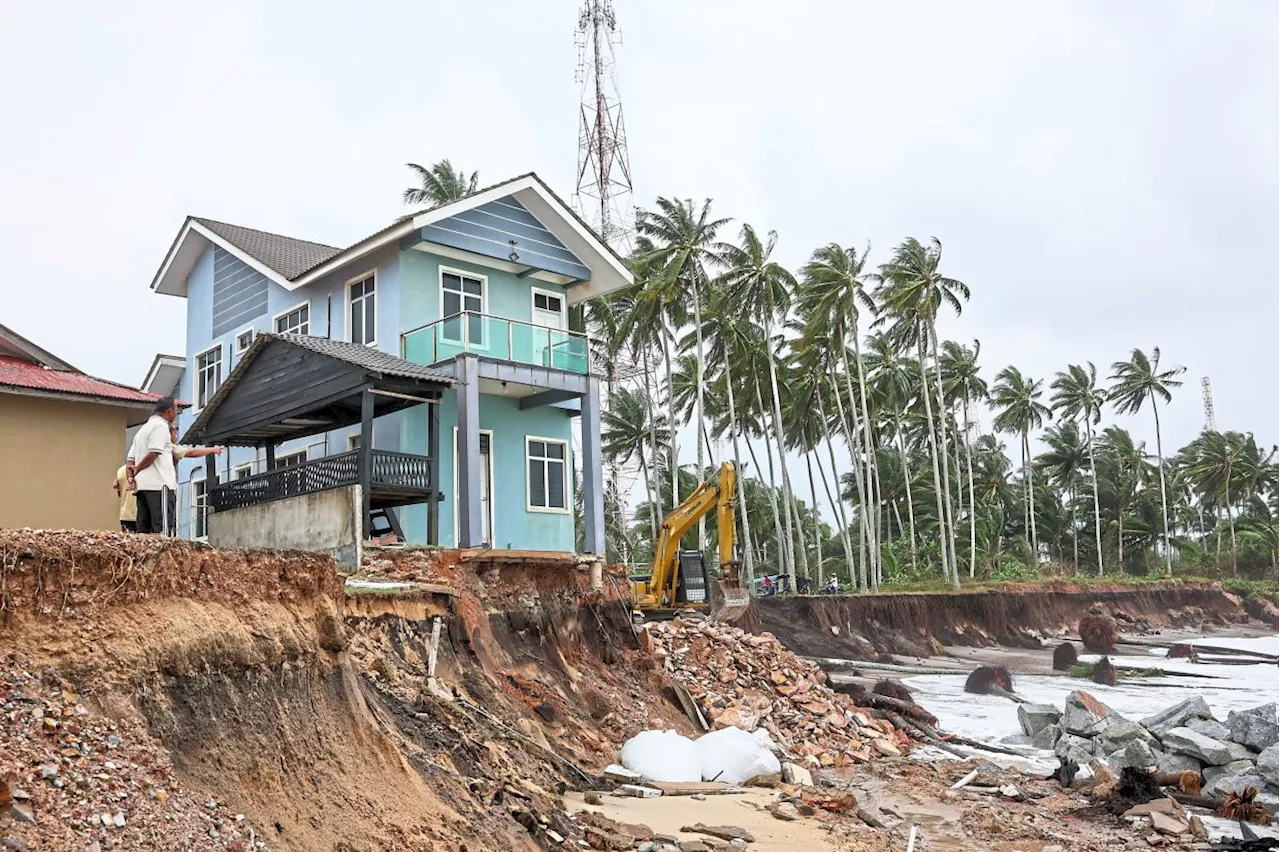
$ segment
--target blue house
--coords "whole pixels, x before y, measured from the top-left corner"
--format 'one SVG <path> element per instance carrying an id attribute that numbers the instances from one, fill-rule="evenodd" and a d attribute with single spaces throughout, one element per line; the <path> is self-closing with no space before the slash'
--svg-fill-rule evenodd
<path id="1" fill-rule="evenodd" d="M 151 285 L 154 292 L 186 299 L 186 353 L 176 393 L 193 407 L 182 414 L 181 432 L 194 422 L 259 334 L 301 334 L 364 345 L 449 375 L 455 383 L 437 405 L 440 431 L 438 545 L 573 552 L 580 521 L 586 552 L 604 554 L 603 492 L 599 418 L 600 392 L 588 336 L 568 329 L 569 307 L 629 286 L 633 277 L 623 261 L 532 172 L 400 220 L 342 249 L 193 216 L 184 222 Z M 234 447 L 217 461 L 218 481 L 245 479 L 354 450 L 360 442 L 358 426 L 267 448 Z M 428 447 L 428 405 L 417 405 L 374 420 L 373 449 L 425 455 Z M 182 535 L 201 539 L 207 532 L 208 472 L 199 462 L 180 465 Z M 428 543 L 428 509 L 418 504 L 398 509 L 397 520 L 408 542 Z"/>

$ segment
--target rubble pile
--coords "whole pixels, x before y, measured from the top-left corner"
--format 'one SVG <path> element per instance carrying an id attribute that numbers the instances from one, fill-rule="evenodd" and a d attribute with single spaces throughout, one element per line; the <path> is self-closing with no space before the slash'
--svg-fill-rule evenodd
<path id="1" fill-rule="evenodd" d="M 1180 775 L 1189 771 L 1201 779 L 1203 794 L 1217 799 L 1255 787 L 1258 803 L 1274 814 L 1277 808 L 1277 741 L 1280 735 L 1275 702 L 1243 711 L 1231 711 L 1224 722 L 1215 719 L 1203 697 L 1192 697 L 1138 722 L 1124 717 L 1081 689 L 1069 693 L 1062 711 L 1048 705 L 1027 704 L 1019 706 L 1019 719 L 1024 734 L 1037 746 L 1053 750 L 1060 759 L 1084 766 L 1092 760 L 1104 760 L 1116 773 L 1127 767 L 1153 769 L 1158 776 Z"/>
<path id="2" fill-rule="evenodd" d="M 641 644 L 652 643 L 654 653 L 666 671 L 684 686 L 699 704 L 709 723 L 718 728 L 737 727 L 750 731 L 763 726 L 784 751 L 812 767 L 847 766 L 870 761 L 874 756 L 898 757 L 910 751 L 911 741 L 890 722 L 871 710 L 857 706 L 850 697 L 833 691 L 826 683 L 826 675 L 817 666 L 792 654 L 771 634 L 752 635 L 736 627 L 679 619 L 646 625 Z"/>
<path id="3" fill-rule="evenodd" d="M 198 798 L 176 784 L 167 752 L 153 742 L 140 722 L 110 720 L 89 710 L 67 684 L 47 669 L 36 674 L 25 660 L 11 654 L 0 659 L 0 850 L 42 849 L 93 852 L 114 849 L 157 850 L 224 850 L 238 852 L 267 848 L 241 814 L 231 813 L 215 800 Z"/>

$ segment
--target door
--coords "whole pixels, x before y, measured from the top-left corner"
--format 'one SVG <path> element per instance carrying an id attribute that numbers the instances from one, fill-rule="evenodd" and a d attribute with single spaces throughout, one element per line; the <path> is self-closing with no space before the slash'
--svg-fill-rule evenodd
<path id="1" fill-rule="evenodd" d="M 534 326 L 534 361 L 544 366 L 556 366 L 557 349 L 563 347 L 567 341 L 567 319 L 563 294 L 533 288 L 532 293 L 532 322 Z"/>
<path id="2" fill-rule="evenodd" d="M 481 430 L 479 437 L 480 453 L 481 541 L 492 545 L 494 512 L 492 496 L 492 473 L 491 454 L 492 432 L 488 430 Z M 460 467 L 460 459 L 458 451 L 458 434 L 456 426 L 454 430 L 455 442 L 454 467 L 454 494 L 458 494 L 458 482 Z M 461 539 L 459 511 L 455 502 L 454 521 L 454 539 L 457 543 Z"/>

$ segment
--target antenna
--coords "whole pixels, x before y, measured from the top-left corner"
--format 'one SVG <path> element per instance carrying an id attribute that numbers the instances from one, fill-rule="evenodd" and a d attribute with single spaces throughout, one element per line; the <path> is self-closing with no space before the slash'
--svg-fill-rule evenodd
<path id="1" fill-rule="evenodd" d="M 1209 376 L 1201 377 L 1201 382 L 1205 420 L 1205 430 L 1217 432 L 1211 386 Z"/>
<path id="2" fill-rule="evenodd" d="M 579 58 L 574 79 L 581 84 L 581 96 L 577 179 L 573 202 L 575 210 L 619 253 L 625 255 L 630 252 L 631 232 L 634 215 L 632 207 L 632 183 L 620 94 L 617 84 L 614 47 L 621 43 L 612 0 L 583 0 L 575 35 Z"/>

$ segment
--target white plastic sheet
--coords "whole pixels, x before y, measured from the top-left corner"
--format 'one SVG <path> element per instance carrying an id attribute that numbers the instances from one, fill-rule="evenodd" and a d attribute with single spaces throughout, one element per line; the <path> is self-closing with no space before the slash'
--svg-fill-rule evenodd
<path id="1" fill-rule="evenodd" d="M 690 783 L 702 781 L 702 773 L 697 750 L 693 741 L 673 731 L 646 730 L 639 733 L 624 743 L 621 753 L 621 762 L 624 767 L 638 773 L 646 780 L 663 782 Z"/>
<path id="2" fill-rule="evenodd" d="M 694 742 L 703 780 L 713 780 L 736 785 L 756 776 L 778 774 L 781 770 L 780 762 L 770 749 L 771 741 L 766 731 L 761 737 L 760 732 L 750 733 L 735 727 L 729 727 L 724 729 L 707 733 Z"/>

